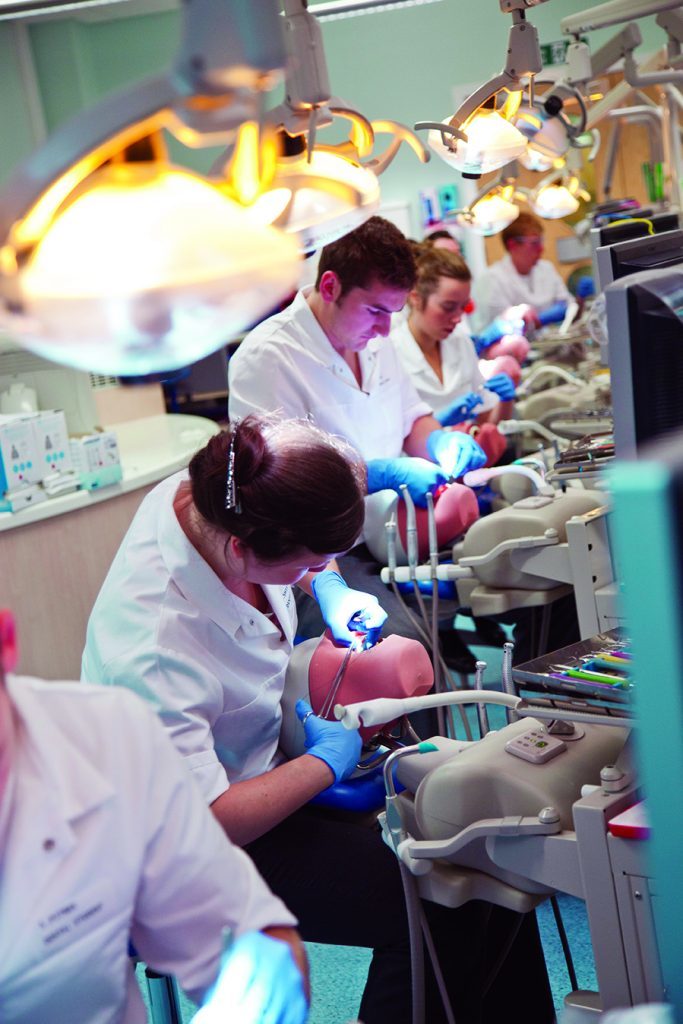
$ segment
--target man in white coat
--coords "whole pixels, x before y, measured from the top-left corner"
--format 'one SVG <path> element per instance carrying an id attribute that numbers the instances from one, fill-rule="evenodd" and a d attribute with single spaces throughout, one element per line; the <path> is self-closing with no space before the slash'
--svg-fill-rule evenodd
<path id="1" fill-rule="evenodd" d="M 235 959 L 226 958 L 217 993 L 229 991 L 232 1008 L 254 995 L 235 987 L 238 957 L 249 956 L 270 1010 L 279 1003 L 285 1008 L 271 1018 L 281 1023 L 305 1021 L 307 976 L 304 950 L 287 907 L 271 893 L 246 854 L 231 844 L 209 811 L 154 713 L 141 699 L 123 689 L 37 680 L 8 674 L 16 662 L 13 619 L 8 611 L 0 611 L 0 979 L 0 1021 L 7 1024 L 144 1024 L 147 1018 L 129 955 L 129 940 L 141 958 L 161 974 L 173 974 L 194 1001 L 201 1001 L 217 980 L 227 928 L 233 936 Z M 213 1017 L 210 1000 L 202 1021 L 227 1020 L 224 1011 Z M 247 1014 L 240 1021 L 261 1020 Z"/>
<path id="2" fill-rule="evenodd" d="M 571 296 L 562 278 L 552 262 L 543 259 L 543 226 L 541 221 L 531 213 L 523 212 L 502 233 L 501 238 L 507 254 L 501 259 L 489 266 L 477 279 L 473 290 L 476 307 L 475 328 L 481 331 L 497 317 L 504 317 L 512 307 L 523 305 L 531 308 L 530 314 L 537 326 L 562 320 Z"/>

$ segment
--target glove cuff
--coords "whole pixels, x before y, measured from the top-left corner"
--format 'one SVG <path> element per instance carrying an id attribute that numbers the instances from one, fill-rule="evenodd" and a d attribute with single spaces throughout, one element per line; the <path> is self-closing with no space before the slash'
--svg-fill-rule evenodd
<path id="1" fill-rule="evenodd" d="M 335 767 L 330 761 L 332 760 L 314 746 L 310 748 L 306 749 L 305 753 L 315 757 L 325 763 L 332 772 L 334 777 L 334 783 L 338 783 L 341 779 L 342 776 L 339 775 Z"/>
<path id="2" fill-rule="evenodd" d="M 346 584 L 338 572 L 326 569 L 312 577 L 311 584 L 314 597 L 319 603 L 320 597 L 317 591 L 321 588 L 325 589 L 336 584 L 346 588 Z"/>

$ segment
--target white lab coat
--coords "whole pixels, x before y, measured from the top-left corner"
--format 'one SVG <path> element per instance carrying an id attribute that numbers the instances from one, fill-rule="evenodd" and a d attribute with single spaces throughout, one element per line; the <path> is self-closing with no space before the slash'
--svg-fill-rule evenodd
<path id="1" fill-rule="evenodd" d="M 560 301 L 570 301 L 571 295 L 555 266 L 548 260 L 540 259 L 526 276 L 517 272 L 509 254 L 507 252 L 502 259 L 489 266 L 475 281 L 473 291 L 476 307 L 475 318 L 476 330 L 480 331 L 510 306 L 524 303 L 533 306 L 537 311 L 541 311 Z"/>
<path id="2" fill-rule="evenodd" d="M 146 1015 L 128 955 L 129 937 L 141 958 L 162 973 L 173 973 L 193 1000 L 201 999 L 218 972 L 223 927 L 231 927 L 238 933 L 296 921 L 260 878 L 249 858 L 229 841 L 205 805 L 152 712 L 138 699 L 120 690 L 10 676 L 7 686 L 16 710 L 18 729 L 9 785 L 0 804 L 2 867 L 2 894 L 0 900 L 0 1020 L 5 1024 L 145 1024 Z"/>
<path id="3" fill-rule="evenodd" d="M 472 413 L 473 417 L 496 407 L 499 403 L 498 396 L 485 388 L 485 379 L 481 373 L 478 360 L 472 339 L 462 324 L 458 324 L 452 333 L 441 344 L 443 382 L 427 361 L 404 317 L 392 324 L 390 337 L 404 370 L 409 374 L 421 398 L 436 412 L 443 410 L 457 397 L 469 391 L 477 392 L 480 387 L 482 402 Z"/>
<path id="4" fill-rule="evenodd" d="M 278 746 L 281 718 L 280 700 L 296 627 L 296 611 L 292 592 L 289 586 L 263 586 L 284 632 L 284 639 L 275 623 L 227 589 L 185 536 L 173 509 L 173 500 L 184 471 L 162 482 L 144 499 L 117 553 L 97 599 L 89 620 L 81 676 L 84 681 L 128 686 L 153 703 L 209 804 L 224 792 L 230 783 L 258 776 L 281 762 Z"/>
<path id="5" fill-rule="evenodd" d="M 365 461 L 376 458 L 394 458 L 400 456 L 405 438 L 418 418 L 431 413 L 430 407 L 420 399 L 411 381 L 400 365 L 393 348 L 386 338 L 375 337 L 359 355 L 363 383 L 359 386 L 348 364 L 334 349 L 309 307 L 306 298 L 311 288 L 299 292 L 289 307 L 256 327 L 241 344 L 229 364 L 229 418 L 280 410 L 288 417 L 311 417 L 320 428 L 341 436 L 357 449 Z"/>

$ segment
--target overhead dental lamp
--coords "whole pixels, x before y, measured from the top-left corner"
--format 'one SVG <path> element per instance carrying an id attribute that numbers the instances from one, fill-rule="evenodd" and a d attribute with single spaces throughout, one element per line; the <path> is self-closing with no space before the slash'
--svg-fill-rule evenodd
<path id="1" fill-rule="evenodd" d="M 279 79 L 286 60 L 276 0 L 195 0 L 185 6 L 180 48 L 171 72 L 108 98 L 64 125 L 20 167 L 0 192 L 0 328 L 19 343 L 57 362 L 110 374 L 137 375 L 174 369 L 207 355 L 263 315 L 297 285 L 299 255 L 294 240 L 268 225 L 255 226 L 242 206 L 224 194 L 219 182 L 170 165 L 163 136 L 166 130 L 191 147 L 214 145 L 233 139 L 240 125 L 259 120 L 263 93 Z"/>
<path id="2" fill-rule="evenodd" d="M 519 207 L 514 200 L 524 197 L 524 193 L 516 187 L 518 168 L 516 161 L 512 161 L 502 169 L 493 181 L 489 181 L 466 208 L 456 212 L 457 223 L 478 235 L 486 237 L 499 233 L 512 223 L 519 215 Z"/>
<path id="3" fill-rule="evenodd" d="M 266 114 L 260 129 L 252 125 L 248 136 L 240 139 L 241 146 L 252 146 L 250 155 L 233 148 L 215 166 L 226 179 L 226 188 L 238 201 L 248 206 L 254 223 L 270 223 L 295 237 L 302 251 L 312 251 L 348 233 L 378 210 L 380 198 L 378 177 L 390 164 L 403 140 L 408 143 L 422 162 L 427 162 L 430 155 L 419 139 L 406 127 L 392 121 L 371 121 L 332 95 L 320 26 L 316 17 L 307 10 L 305 0 L 282 0 L 285 41 L 288 55 L 284 101 Z M 340 143 L 326 144 L 318 133 L 341 119 L 348 124 L 348 137 Z M 373 156 L 377 134 L 392 134 L 392 139 L 384 154 Z M 247 179 L 252 189 L 241 188 L 241 168 L 245 158 L 252 171 Z M 273 144 L 277 147 L 273 156 L 263 157 L 263 148 Z"/>
<path id="4" fill-rule="evenodd" d="M 541 180 L 536 188 L 531 191 L 528 196 L 529 206 L 536 215 L 544 219 L 560 219 L 574 214 L 578 209 L 581 201 L 589 202 L 590 194 L 583 186 L 579 177 L 575 159 L 569 159 L 566 167 L 552 172 Z"/>
<path id="5" fill-rule="evenodd" d="M 513 122 L 521 103 L 524 88 L 523 79 L 533 84 L 533 78 L 543 67 L 536 28 L 525 20 L 525 9 L 535 4 L 526 0 L 499 0 L 501 11 L 512 13 L 513 23 L 509 34 L 506 64 L 500 73 L 470 95 L 452 117 L 441 122 L 420 122 L 414 127 L 429 130 L 428 142 L 433 151 L 449 164 L 462 172 L 465 176 L 478 177 L 503 166 L 523 153 L 528 141 Z"/>

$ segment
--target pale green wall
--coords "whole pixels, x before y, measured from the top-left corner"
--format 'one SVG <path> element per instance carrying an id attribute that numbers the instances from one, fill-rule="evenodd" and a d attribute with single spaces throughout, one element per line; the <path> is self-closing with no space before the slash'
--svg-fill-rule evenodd
<path id="1" fill-rule="evenodd" d="M 502 68 L 510 19 L 500 13 L 497 0 L 444 0 L 440 3 L 325 23 L 323 29 L 333 91 L 371 117 L 387 117 L 412 125 L 418 119 L 440 119 L 453 112 L 452 87 L 458 84 L 481 82 Z M 47 129 L 52 130 L 63 120 L 112 90 L 163 70 L 171 63 L 178 36 L 179 15 L 175 12 L 91 22 L 71 19 L 30 22 L 29 35 Z M 33 142 L 29 129 L 9 23 L 0 23 L 0 84 L 2 88 L 0 177 L 5 177 L 12 166 L 31 149 Z M 458 174 L 436 159 L 424 168 L 409 151 L 401 152 L 382 179 L 383 195 L 386 201 L 411 201 L 416 211 L 418 189 L 458 181 Z M 529 19 L 537 26 L 542 42 L 560 38 L 560 19 L 578 8 L 577 0 L 553 0 L 529 12 Z M 646 32 L 649 46 L 658 45 L 663 35 L 656 29 Z M 190 157 L 194 166 L 208 165 L 209 156 Z M 594 34 L 597 41 L 609 33 Z"/>

